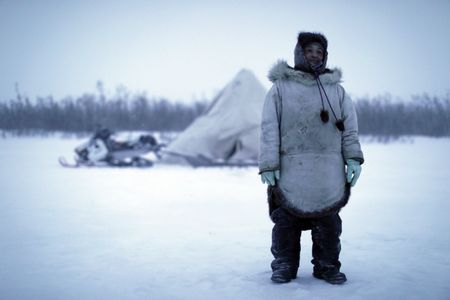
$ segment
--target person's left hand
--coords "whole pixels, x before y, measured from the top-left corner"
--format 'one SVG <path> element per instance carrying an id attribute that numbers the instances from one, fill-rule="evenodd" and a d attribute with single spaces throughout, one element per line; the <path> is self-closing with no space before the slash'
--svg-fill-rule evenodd
<path id="1" fill-rule="evenodd" d="M 352 188 L 356 183 L 360 175 L 361 171 L 361 167 L 359 162 L 353 159 L 347 159 L 346 161 L 347 165 L 347 169 L 346 178 L 348 183 L 351 183 Z"/>

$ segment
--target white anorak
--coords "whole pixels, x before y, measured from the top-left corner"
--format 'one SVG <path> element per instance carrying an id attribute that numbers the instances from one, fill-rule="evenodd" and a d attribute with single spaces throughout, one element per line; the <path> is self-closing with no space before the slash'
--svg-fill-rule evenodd
<path id="1" fill-rule="evenodd" d="M 324 94 L 323 96 L 324 106 L 329 113 L 329 122 L 323 123 L 320 117 L 322 103 L 316 80 L 312 74 L 293 69 L 284 61 L 280 61 L 269 71 L 269 78 L 274 84 L 267 94 L 263 110 L 261 128 L 259 163 L 259 172 L 274 170 L 280 170 L 280 176 L 276 188 L 280 198 L 280 204 L 298 215 L 308 217 L 315 217 L 340 208 L 346 204 L 348 200 L 350 187 L 346 183 L 345 160 L 352 158 L 363 163 L 364 160 L 358 137 L 358 128 L 356 112 L 352 102 L 340 83 L 342 72 L 338 69 L 329 70 L 319 76 L 337 118 L 343 120 L 345 129 L 342 133 L 335 125 L 335 120 Z"/>

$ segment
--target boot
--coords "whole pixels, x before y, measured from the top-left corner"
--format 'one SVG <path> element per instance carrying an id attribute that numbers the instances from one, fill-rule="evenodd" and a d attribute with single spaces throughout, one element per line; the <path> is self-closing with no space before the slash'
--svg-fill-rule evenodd
<path id="1" fill-rule="evenodd" d="M 294 271 L 294 270 L 288 268 L 286 269 L 277 269 L 273 271 L 271 278 L 272 281 L 276 283 L 287 283 L 296 278 L 297 276 L 297 270 Z"/>
<path id="2" fill-rule="evenodd" d="M 324 280 L 329 283 L 332 284 L 342 284 L 346 282 L 347 280 L 346 275 L 338 270 L 337 268 L 332 268 L 322 272 L 314 271 L 312 275 L 316 278 Z"/>

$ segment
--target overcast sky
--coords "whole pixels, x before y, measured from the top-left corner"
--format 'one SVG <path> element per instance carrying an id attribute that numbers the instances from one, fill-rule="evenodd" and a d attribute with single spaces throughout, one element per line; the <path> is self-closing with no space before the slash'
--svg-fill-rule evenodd
<path id="1" fill-rule="evenodd" d="M 19 85 L 20 92 L 32 98 L 51 95 L 58 99 L 69 95 L 74 96 L 96 91 L 96 82 L 101 79 L 107 93 L 114 93 L 117 87 L 124 86 L 133 93 L 144 92 L 148 95 L 186 101 L 203 97 L 210 98 L 243 68 L 251 69 L 266 87 L 271 86 L 266 76 L 271 65 L 281 58 L 293 64 L 293 52 L 298 31 L 321 31 L 329 40 L 329 66 L 342 68 L 344 76 L 343 85 L 351 96 L 374 96 L 387 93 L 407 99 L 412 95 L 426 92 L 433 95 L 444 95 L 450 92 L 450 0 L 412 1 L 263 1 L 228 0 L 224 1 L 172 1 L 130 0 L 126 1 L 0 0 L 0 102 L 15 97 L 15 82 Z"/>

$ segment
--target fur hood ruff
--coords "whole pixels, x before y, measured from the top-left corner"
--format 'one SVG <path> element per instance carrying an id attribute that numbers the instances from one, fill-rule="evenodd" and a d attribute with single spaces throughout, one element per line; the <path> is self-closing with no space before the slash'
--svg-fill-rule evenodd
<path id="1" fill-rule="evenodd" d="M 317 85 L 313 75 L 293 68 L 288 65 L 286 61 L 280 59 L 270 70 L 268 75 L 268 79 L 273 83 L 278 80 L 290 80 L 295 81 L 301 83 L 305 85 Z M 341 83 L 342 71 L 338 68 L 334 68 L 325 73 L 321 74 L 319 77 L 323 85 L 330 84 Z"/>

